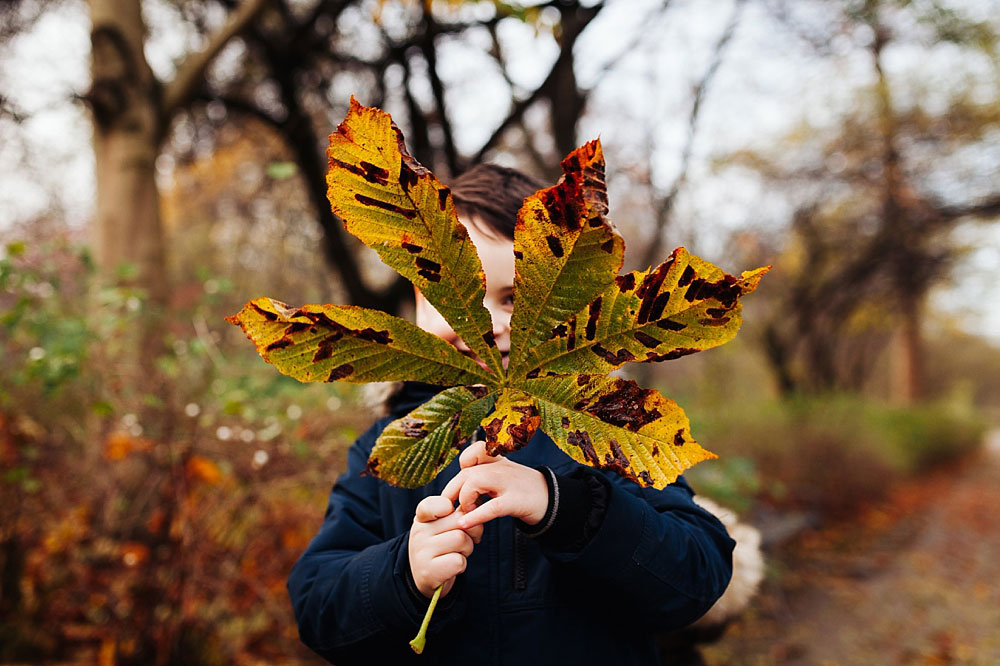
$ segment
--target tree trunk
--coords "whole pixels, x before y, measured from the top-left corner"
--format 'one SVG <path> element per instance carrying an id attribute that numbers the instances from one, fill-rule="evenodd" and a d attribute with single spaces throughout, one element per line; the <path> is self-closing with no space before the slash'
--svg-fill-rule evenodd
<path id="1" fill-rule="evenodd" d="M 923 396 L 923 373 L 922 350 L 923 344 L 921 326 L 921 304 L 917 297 L 903 299 L 904 307 L 895 345 L 892 372 L 892 392 L 894 401 L 906 405 L 916 404 Z"/>
<path id="2" fill-rule="evenodd" d="M 106 279 L 143 288 L 152 304 L 162 306 L 168 294 L 163 231 L 159 211 L 159 199 L 155 181 L 155 162 L 163 129 L 159 105 L 161 89 L 142 53 L 145 31 L 138 0 L 91 0 L 92 34 L 92 87 L 87 97 L 93 110 L 94 130 L 93 137 L 97 186 L 96 209 L 94 224 L 96 257 Z"/>
<path id="3" fill-rule="evenodd" d="M 167 403 L 165 383 L 155 361 L 165 351 L 163 333 L 168 295 L 165 242 L 160 215 L 160 202 L 155 180 L 155 163 L 164 127 L 161 103 L 163 91 L 144 57 L 143 44 L 146 35 L 139 0 L 90 0 L 92 24 L 92 86 L 86 97 L 92 111 L 96 182 L 96 211 L 92 225 L 93 243 L 101 284 L 139 288 L 143 294 L 143 309 L 124 339 L 115 339 L 116 367 L 107 369 L 117 380 L 125 405 L 138 412 L 148 435 L 163 436 L 166 423 L 161 414 L 145 396 L 154 396 Z"/>

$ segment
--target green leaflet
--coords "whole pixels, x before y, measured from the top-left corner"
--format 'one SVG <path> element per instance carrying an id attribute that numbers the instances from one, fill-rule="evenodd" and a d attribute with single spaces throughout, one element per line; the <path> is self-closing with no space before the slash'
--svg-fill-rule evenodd
<path id="1" fill-rule="evenodd" d="M 529 368 L 524 363 L 533 348 L 551 338 L 551 331 L 589 303 L 612 283 L 623 263 L 624 241 L 605 219 L 607 208 L 603 155 L 599 141 L 592 141 L 569 155 L 562 163 L 564 174 L 559 183 L 526 199 L 518 217 L 515 233 L 515 307 L 511 322 L 511 347 L 508 372 L 511 377 L 523 376 Z"/>
<path id="2" fill-rule="evenodd" d="M 379 437 L 372 451 L 366 468 L 368 472 L 394 485 L 406 488 L 414 488 L 427 484 L 451 462 L 493 406 L 497 394 L 481 386 L 466 386 L 447 389 L 403 417 L 389 424 Z"/>
<path id="3" fill-rule="evenodd" d="M 572 375 L 527 380 L 523 388 L 534 396 L 540 412 L 542 430 L 574 460 L 601 469 L 611 470 L 642 485 L 663 488 L 674 481 L 684 470 L 701 461 L 718 457 L 699 446 L 691 437 L 689 422 L 682 409 L 654 390 L 642 388 L 632 381 L 595 375 Z"/>
<path id="4" fill-rule="evenodd" d="M 530 351 L 531 374 L 607 373 L 627 363 L 669 360 L 724 344 L 735 336 L 742 322 L 739 298 L 755 290 L 768 267 L 745 273 L 739 278 L 727 275 L 713 265 L 678 248 L 669 259 L 655 269 L 621 275 L 599 296 L 570 318 L 568 322 L 554 328 L 547 341 Z"/>
<path id="5" fill-rule="evenodd" d="M 296 309 L 269 298 L 257 298 L 246 305 L 237 315 L 227 318 L 229 322 L 240 326 L 265 360 L 283 373 L 304 382 L 346 381 L 352 383 L 411 380 L 449 385 L 491 382 L 491 376 L 473 361 L 439 338 L 402 319 L 383 312 L 350 306 L 306 306 Z"/>
<path id="6" fill-rule="evenodd" d="M 494 341 L 489 313 L 482 304 L 485 293 L 485 278 L 480 260 L 464 226 L 459 222 L 449 190 L 407 153 L 401 134 L 388 115 L 376 109 L 363 107 L 352 98 L 349 114 L 329 139 L 328 195 L 333 211 L 344 220 L 345 228 L 378 253 L 384 262 L 412 282 L 451 325 L 455 331 L 498 377 L 503 373 L 501 358 Z"/>
<path id="7" fill-rule="evenodd" d="M 539 412 L 535 401 L 531 395 L 516 389 L 503 389 L 497 401 L 494 412 L 483 423 L 487 452 L 493 456 L 512 452 L 526 445 L 539 427 Z"/>

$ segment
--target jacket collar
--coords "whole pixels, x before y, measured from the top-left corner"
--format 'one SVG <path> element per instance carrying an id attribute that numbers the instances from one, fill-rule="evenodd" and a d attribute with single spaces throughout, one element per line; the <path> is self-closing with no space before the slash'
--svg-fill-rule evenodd
<path id="1" fill-rule="evenodd" d="M 403 383 L 400 389 L 392 395 L 386 401 L 389 413 L 392 417 L 397 418 L 403 416 L 444 390 L 445 387 L 419 382 L 408 381 Z"/>

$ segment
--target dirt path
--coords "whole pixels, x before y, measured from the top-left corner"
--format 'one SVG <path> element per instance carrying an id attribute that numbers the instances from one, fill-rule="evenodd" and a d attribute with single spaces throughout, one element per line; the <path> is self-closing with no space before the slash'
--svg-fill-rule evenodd
<path id="1" fill-rule="evenodd" d="M 983 450 L 958 466 L 897 491 L 888 503 L 868 512 L 859 523 L 809 535 L 772 579 L 747 617 L 731 628 L 722 642 L 703 651 L 711 666 L 785 664 L 790 666 L 917 665 L 957 664 L 975 666 L 1000 666 L 1000 431 L 992 432 Z"/>

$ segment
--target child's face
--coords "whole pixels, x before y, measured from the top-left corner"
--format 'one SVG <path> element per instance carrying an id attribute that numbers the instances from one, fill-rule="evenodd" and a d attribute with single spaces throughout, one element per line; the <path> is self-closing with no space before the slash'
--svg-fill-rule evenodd
<path id="1" fill-rule="evenodd" d="M 507 366 L 510 341 L 510 320 L 513 307 L 514 258 L 512 241 L 496 234 L 473 218 L 469 220 L 462 220 L 482 262 L 486 280 L 486 291 L 484 305 L 491 314 L 495 339 L 505 367 Z M 427 300 L 416 289 L 416 324 L 423 329 L 445 340 L 467 355 L 486 367 L 458 336 L 447 322 Z"/>

